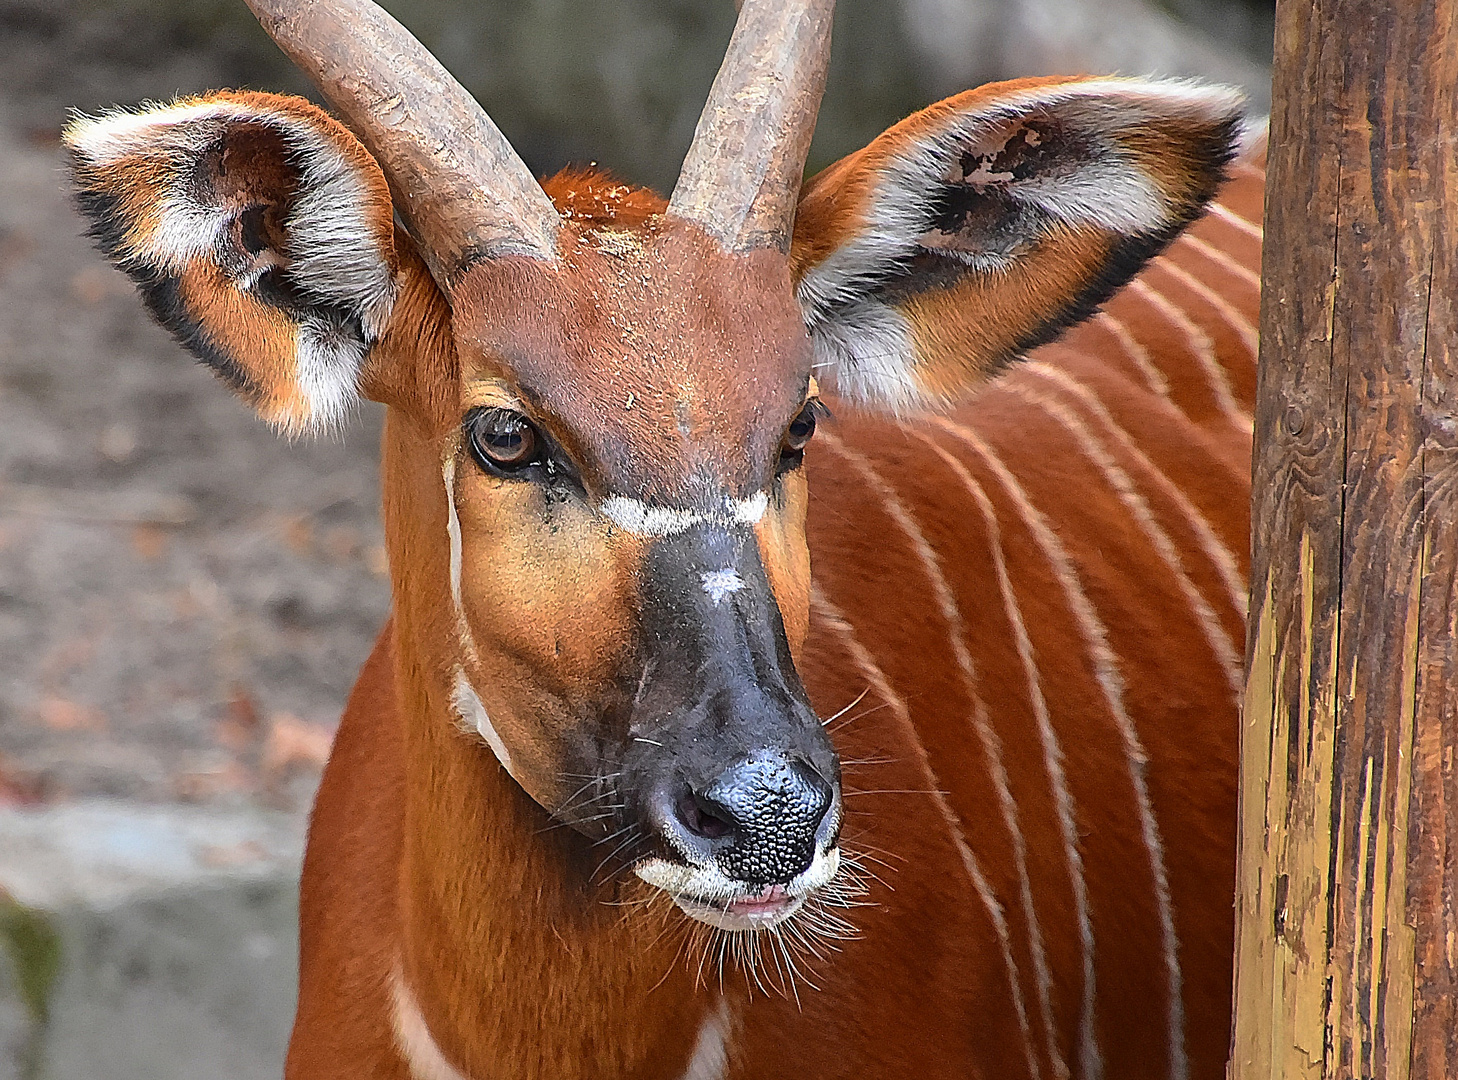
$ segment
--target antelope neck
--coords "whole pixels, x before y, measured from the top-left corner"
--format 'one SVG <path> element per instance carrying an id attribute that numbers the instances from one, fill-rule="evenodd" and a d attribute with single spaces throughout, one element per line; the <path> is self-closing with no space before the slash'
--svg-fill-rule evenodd
<path id="1" fill-rule="evenodd" d="M 515 1076 L 570 1079 L 617 1075 L 676 1077 L 683 1072 L 711 1001 L 677 957 L 679 938 L 637 907 L 615 906 L 622 880 L 594 886 L 589 880 L 602 853 L 570 828 L 556 828 L 481 742 L 462 734 L 450 711 L 450 687 L 410 636 L 408 625 L 399 627 L 396 678 L 406 745 L 399 982 L 416 1012 L 409 1025 L 417 1037 L 426 1031 L 445 1062 L 470 1080 L 496 1075 L 504 1059 L 516 1064 Z M 601 1037 L 605 1024 L 617 1033 L 611 1040 Z"/>

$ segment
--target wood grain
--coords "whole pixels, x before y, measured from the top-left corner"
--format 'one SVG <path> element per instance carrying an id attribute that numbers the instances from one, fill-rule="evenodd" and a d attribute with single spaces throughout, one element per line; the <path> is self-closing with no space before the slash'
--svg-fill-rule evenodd
<path id="1" fill-rule="evenodd" d="M 1458 1077 L 1458 1004 L 1455 1000 L 1455 854 L 1458 850 L 1458 775 L 1453 766 L 1458 698 L 1458 425 L 1454 419 L 1458 214 L 1453 117 L 1458 110 L 1458 8 L 1452 0 L 1281 0 L 1278 10 L 1254 470 L 1252 608 L 1242 759 L 1236 1008 L 1231 1077 Z"/>

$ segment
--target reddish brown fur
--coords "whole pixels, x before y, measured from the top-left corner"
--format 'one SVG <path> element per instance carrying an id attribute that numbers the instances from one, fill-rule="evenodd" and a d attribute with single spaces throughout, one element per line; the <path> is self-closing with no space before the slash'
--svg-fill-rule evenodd
<path id="1" fill-rule="evenodd" d="M 392 415 L 384 463 L 398 610 L 348 709 L 316 810 L 305 880 L 305 982 L 288 1075 L 402 1077 L 381 986 L 397 948 L 442 1049 L 468 1077 L 494 1076 L 504 1060 L 521 1076 L 681 1076 L 714 987 L 698 987 L 657 920 L 601 905 L 616 889 L 582 890 L 587 865 L 564 829 L 539 835 L 541 812 L 478 746 L 453 734 L 428 660 L 400 642 L 444 640 L 450 630 L 426 583 L 443 579 L 443 506 L 428 435 Z M 831 606 L 816 606 L 801 667 L 819 709 L 829 715 L 868 685 L 859 659 L 870 656 L 909 711 L 905 718 L 874 690 L 836 737 L 847 766 L 847 843 L 887 854 L 872 906 L 854 914 L 863 935 L 814 969 L 820 988 L 794 1001 L 746 995 L 737 977 L 727 983 L 736 1021 L 729 1076 L 1024 1076 L 1025 1056 L 994 928 L 970 889 L 946 826 L 926 792 L 940 786 L 1003 901 L 1036 1047 L 1042 1047 L 1025 928 L 989 773 L 968 725 L 971 704 L 952 663 L 923 566 L 842 455 L 863 453 L 915 514 L 959 597 L 980 680 L 1023 817 L 1039 914 L 1053 971 L 1058 1050 L 1074 1062 L 1074 1014 L 1081 984 L 1069 892 L 1020 665 L 986 555 L 987 532 L 950 473 L 918 439 L 889 422 L 847 412 L 810 460 L 810 539 L 817 585 Z M 1014 371 L 953 416 L 993 446 L 1066 541 L 1127 677 L 1130 711 L 1148 750 L 1151 797 L 1163 832 L 1181 944 L 1192 1076 L 1221 1076 L 1228 1028 L 1235 707 L 1184 604 L 1107 486 L 1060 428 L 1018 394 L 1024 389 L 1064 400 L 1092 429 L 1099 423 L 1082 401 L 1030 369 Z M 919 428 L 965 463 L 997 506 L 1002 542 L 1067 758 L 1095 918 L 1100 1037 L 1107 1076 L 1162 1076 L 1166 1052 L 1160 955 L 1120 748 L 1045 560 L 990 473 L 935 424 Z M 1098 321 L 1033 356 L 1084 384 L 1147 457 L 1188 495 L 1245 571 L 1246 482 L 1229 464 L 1248 455 L 1248 434 L 1211 417 L 1187 350 L 1126 293 L 1109 306 L 1141 339 L 1172 385 L 1172 402 L 1151 393 Z M 1194 310 L 1248 408 L 1253 361 L 1209 310 Z M 1209 281 L 1248 319 L 1257 296 L 1185 244 L 1165 258 Z M 1143 465 L 1103 436 L 1186 554 L 1198 547 Z M 1214 217 L 1193 233 L 1253 269 L 1259 246 Z M 1196 552 L 1187 569 L 1237 642 L 1241 613 L 1220 602 L 1217 570 Z M 1221 200 L 1249 218 L 1259 203 L 1259 181 L 1241 177 Z M 494 1019 L 515 1003 L 541 1023 L 500 1029 Z M 442 955 L 473 958 L 469 966 L 438 964 Z M 424 368 L 446 373 L 450 363 L 425 357 Z"/>
<path id="2" fill-rule="evenodd" d="M 547 185 L 565 219 L 556 263 L 510 257 L 477 263 L 444 297 L 404 233 L 375 237 L 397 270 L 393 316 L 358 377 L 362 391 L 389 404 L 382 474 L 395 610 L 348 706 L 313 818 L 303 886 L 300 1008 L 286 1072 L 290 1080 L 408 1076 L 390 993 L 408 987 L 438 1052 L 464 1076 L 680 1078 L 717 1010 L 728 1010 L 725 1077 L 1053 1077 L 1088 1066 L 1079 1028 L 1086 989 L 1076 881 L 1086 882 L 1094 948 L 1094 1034 L 1104 1076 L 1152 1079 L 1178 1070 L 1158 889 L 1166 876 L 1177 937 L 1190 1076 L 1220 1076 L 1228 1030 L 1236 715 L 1227 654 L 1239 655 L 1253 360 L 1249 345 L 1259 245 L 1246 229 L 1214 215 L 1173 248 L 1095 318 L 945 417 L 895 423 L 844 407 L 798 468 L 775 479 L 781 436 L 814 387 L 794 284 L 861 225 L 868 185 L 897 147 L 960 108 L 1042 82 L 975 91 L 907 122 L 809 184 L 789 262 L 773 250 L 726 255 L 697 226 L 660 215 L 662 201 L 596 173 L 567 173 Z M 877 859 L 870 906 L 851 913 L 861 935 L 816 962 L 797 999 L 754 991 L 737 968 L 700 974 L 683 958 L 696 933 L 661 892 L 598 870 L 602 850 L 547 816 L 572 790 L 561 762 L 580 729 L 619 714 L 648 542 L 597 510 L 614 495 L 707 514 L 764 490 L 771 494 L 755 535 L 791 649 L 822 717 L 851 706 L 834 736 L 845 763 L 845 847 Z M 1115 236 L 1084 228 L 1050 233 L 998 293 L 970 277 L 899 297 L 916 343 L 917 379 L 950 400 L 995 351 L 1057 316 L 1096 273 Z M 301 408 L 278 314 L 203 268 L 182 274 L 185 308 L 228 350 L 245 350 L 264 410 Z M 496 479 L 471 460 L 461 419 L 476 404 L 523 411 L 568 449 L 586 497 L 552 500 L 543 485 Z M 460 722 L 451 692 L 458 670 L 469 676 L 512 760 L 514 779 Z M 1081 872 L 1070 865 L 1049 760 L 1062 757 Z M 1259 173 L 1244 167 L 1223 198 L 1250 221 L 1258 217 Z M 1177 154 L 1146 162 L 1163 191 L 1194 190 Z M 1156 125 L 1129 150 L 1140 159 L 1172 149 L 1173 133 Z M 1124 693 L 1114 694 L 1088 623 L 1101 627 Z M 1163 856 L 1140 835 L 1145 782 Z M 720 1080 L 711 1056 L 692 1080 Z M 452 529 L 462 562 L 453 583 Z M 1041 742 L 1044 718 L 1060 750 Z"/>

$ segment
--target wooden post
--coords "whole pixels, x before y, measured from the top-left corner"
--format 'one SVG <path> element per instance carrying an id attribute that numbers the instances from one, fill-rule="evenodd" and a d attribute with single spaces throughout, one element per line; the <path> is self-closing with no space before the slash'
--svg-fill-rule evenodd
<path id="1" fill-rule="evenodd" d="M 1458 613 L 1458 70 L 1458 0 L 1279 0 L 1255 439 L 1252 593 L 1242 760 L 1237 965 L 1231 1080 L 1319 1077 L 1458 1079 Z"/>

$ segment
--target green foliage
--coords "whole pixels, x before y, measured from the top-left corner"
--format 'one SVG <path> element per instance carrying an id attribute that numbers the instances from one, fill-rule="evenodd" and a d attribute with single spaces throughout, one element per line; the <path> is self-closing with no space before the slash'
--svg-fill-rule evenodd
<path id="1" fill-rule="evenodd" d="M 40 1057 L 44 1033 L 50 1018 L 50 998 L 59 974 L 62 954 L 60 937 L 45 915 L 7 898 L 0 897 L 0 947 L 8 959 L 14 982 L 32 1021 L 30 1036 L 21 1064 L 21 1076 L 26 1080 L 38 1080 L 40 1073 Z"/>

